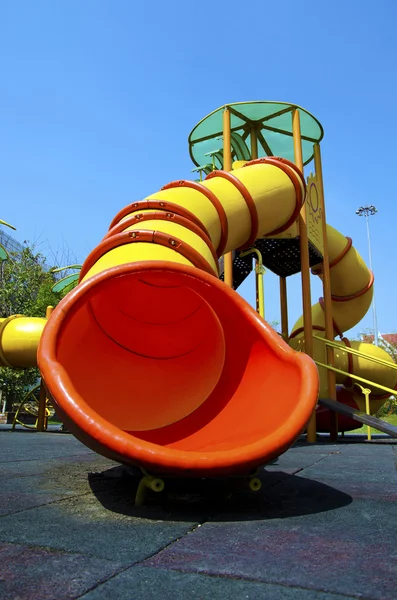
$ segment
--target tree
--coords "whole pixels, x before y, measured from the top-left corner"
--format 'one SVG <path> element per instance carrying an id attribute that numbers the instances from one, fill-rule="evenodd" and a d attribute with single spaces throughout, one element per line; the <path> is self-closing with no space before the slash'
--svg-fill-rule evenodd
<path id="1" fill-rule="evenodd" d="M 61 300 L 61 294 L 54 293 L 51 289 L 55 282 L 55 276 L 46 265 L 44 256 L 35 250 L 34 246 L 27 245 L 19 252 L 9 252 L 8 260 L 0 261 L 0 317 L 4 318 L 14 314 L 21 314 L 34 317 L 45 317 L 46 307 L 50 305 L 55 306 Z M 0 389 L 7 399 L 7 408 L 11 409 L 12 403 L 21 401 L 27 389 L 38 381 L 40 375 L 37 368 L 33 368 L 20 370 L 3 367 L 0 371 Z"/>
<path id="2" fill-rule="evenodd" d="M 27 246 L 20 252 L 10 253 L 9 260 L 2 261 L 0 267 L 0 317 L 6 317 L 12 314 L 23 314 L 31 316 L 44 316 L 47 305 L 56 305 L 60 299 L 60 295 L 50 291 L 55 281 L 54 274 L 46 267 L 44 257 L 41 253 L 35 252 L 34 246 Z"/>

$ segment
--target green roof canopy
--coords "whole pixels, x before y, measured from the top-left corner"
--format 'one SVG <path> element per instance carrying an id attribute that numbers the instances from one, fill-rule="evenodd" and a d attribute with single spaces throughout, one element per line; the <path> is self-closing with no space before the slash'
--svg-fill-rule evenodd
<path id="1" fill-rule="evenodd" d="M 252 101 L 224 105 L 208 115 L 195 126 L 189 136 L 189 152 L 194 163 L 198 166 L 204 166 L 214 161 L 216 168 L 221 168 L 222 154 L 223 114 L 224 108 L 229 108 L 231 115 L 231 130 L 236 134 L 236 138 L 244 141 L 247 146 L 247 151 L 249 155 L 250 141 L 250 131 L 254 125 L 256 129 L 258 144 L 258 157 L 273 156 L 279 156 L 294 161 L 292 126 L 292 109 L 298 109 L 300 118 L 303 159 L 304 164 L 308 164 L 313 157 L 313 143 L 320 142 L 323 137 L 323 129 L 318 120 L 307 111 L 297 105 L 281 102 L 259 101 Z M 232 153 L 234 161 L 239 158 L 236 153 Z"/>

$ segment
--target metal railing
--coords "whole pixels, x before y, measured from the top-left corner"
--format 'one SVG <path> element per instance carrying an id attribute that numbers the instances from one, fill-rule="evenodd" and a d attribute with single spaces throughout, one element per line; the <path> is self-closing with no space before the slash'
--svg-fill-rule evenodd
<path id="1" fill-rule="evenodd" d="M 381 359 L 367 355 L 357 350 L 350 348 L 347 346 L 342 347 L 339 343 L 314 335 L 313 338 L 323 342 L 326 346 L 340 350 L 384 366 L 393 370 L 397 370 L 397 365 Z M 376 388 L 388 393 L 391 395 L 396 396 L 397 392 L 396 390 L 361 377 L 337 368 L 329 364 L 325 364 L 315 360 L 315 364 L 326 369 L 350 378 L 354 380 Z M 369 397 L 373 390 L 358 383 L 356 383 L 365 397 L 365 411 L 367 415 L 370 415 L 370 399 Z M 371 441 L 371 429 L 369 425 L 367 427 L 367 439 Z"/>
<path id="2" fill-rule="evenodd" d="M 323 342 L 327 346 L 341 350 L 346 351 L 352 354 L 373 362 L 389 367 L 389 368 L 397 370 L 397 364 L 389 362 L 379 358 L 370 356 L 364 353 L 354 349 L 347 346 L 341 346 L 340 343 L 326 339 L 316 335 L 314 335 L 313 338 Z"/>

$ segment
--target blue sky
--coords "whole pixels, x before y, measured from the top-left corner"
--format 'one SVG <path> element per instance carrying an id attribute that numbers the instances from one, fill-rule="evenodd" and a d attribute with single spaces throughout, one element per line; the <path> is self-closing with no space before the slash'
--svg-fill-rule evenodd
<path id="1" fill-rule="evenodd" d="M 192 3 L 185 0 L 145 3 L 128 0 L 0 0 L 1 131 L 0 140 L 0 177 L 1 217 L 17 226 L 16 239 L 35 241 L 47 256 L 71 254 L 81 262 L 103 236 L 114 214 L 127 203 L 149 195 L 171 180 L 191 177 L 192 166 L 187 149 L 187 134 L 200 119 L 222 104 L 247 100 L 278 100 L 299 104 L 314 114 L 326 130 L 322 148 L 328 222 L 351 238 L 364 258 L 368 257 L 365 222 L 354 214 L 359 205 L 376 204 L 379 213 L 370 219 L 379 329 L 384 332 L 397 331 L 397 318 L 393 300 L 397 291 L 394 244 L 397 218 L 396 172 L 397 168 L 397 119 L 395 114 L 397 42 L 395 32 L 397 5 L 393 0 L 321 2 L 317 1 L 249 2 Z M 278 283 L 274 275 L 266 274 L 266 315 L 269 320 L 279 319 Z M 301 314 L 299 276 L 288 281 L 291 325 Z M 240 288 L 245 299 L 254 302 L 253 277 Z M 373 326 L 371 312 L 353 332 Z M 313 303 L 321 293 L 321 286 L 313 279 Z"/>

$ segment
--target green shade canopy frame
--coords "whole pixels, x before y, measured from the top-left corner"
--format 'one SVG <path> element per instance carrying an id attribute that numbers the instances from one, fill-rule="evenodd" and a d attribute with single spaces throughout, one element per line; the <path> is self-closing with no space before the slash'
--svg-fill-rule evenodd
<path id="1" fill-rule="evenodd" d="M 294 150 L 292 124 L 292 116 L 294 109 L 298 110 L 300 118 L 303 160 L 304 165 L 308 164 L 314 157 L 313 145 L 321 141 L 324 133 L 320 122 L 306 110 L 297 105 L 283 102 L 263 101 L 252 101 L 227 104 L 215 110 L 200 121 L 193 129 L 188 138 L 190 156 L 197 167 L 208 164 L 212 160 L 215 168 L 222 168 L 222 155 L 220 151 L 222 147 L 223 125 L 223 111 L 228 108 L 231 114 L 231 132 L 239 136 L 249 149 L 251 145 L 251 135 L 253 131 L 257 140 L 258 158 L 269 156 L 278 156 L 294 161 Z M 234 160 L 239 158 L 234 154 Z"/>

